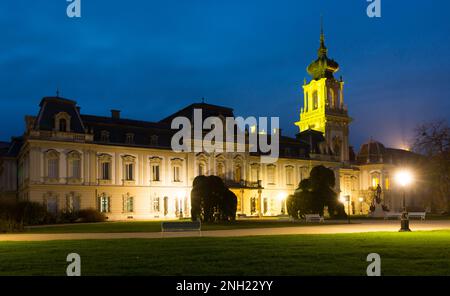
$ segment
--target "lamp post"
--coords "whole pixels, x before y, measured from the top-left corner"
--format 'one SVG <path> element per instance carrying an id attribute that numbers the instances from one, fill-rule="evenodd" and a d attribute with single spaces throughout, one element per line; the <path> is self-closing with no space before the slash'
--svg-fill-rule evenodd
<path id="1" fill-rule="evenodd" d="M 411 172 L 406 170 L 402 170 L 397 173 L 396 178 L 396 179 L 398 183 L 402 188 L 402 204 L 403 210 L 401 218 L 401 227 L 399 231 L 402 232 L 409 232 L 411 231 L 409 227 L 409 216 L 406 207 L 405 187 L 411 183 L 413 178 Z"/>
<path id="2" fill-rule="evenodd" d="M 351 209 L 350 206 L 351 200 L 350 195 L 345 195 L 340 198 L 341 204 L 342 202 L 345 206 L 345 202 L 347 202 L 347 213 L 348 211 L 347 216 L 348 224 L 352 223 L 350 221 L 350 213 Z"/>
<path id="3" fill-rule="evenodd" d="M 285 215 L 286 201 L 286 193 L 284 192 L 280 192 L 277 197 L 279 201 L 281 204 L 281 215 Z"/>

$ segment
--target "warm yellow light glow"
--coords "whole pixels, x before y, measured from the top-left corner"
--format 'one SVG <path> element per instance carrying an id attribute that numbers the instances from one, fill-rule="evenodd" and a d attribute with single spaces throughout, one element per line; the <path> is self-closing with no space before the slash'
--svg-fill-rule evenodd
<path id="1" fill-rule="evenodd" d="M 183 199 L 185 195 L 185 192 L 183 191 L 178 191 L 176 195 L 179 200 Z"/>
<path id="2" fill-rule="evenodd" d="M 413 179 L 412 173 L 410 171 L 406 170 L 402 170 L 402 171 L 397 172 L 396 176 L 396 180 L 400 185 L 404 187 L 412 183 Z"/>
<path id="3" fill-rule="evenodd" d="M 359 197 L 359 201 L 361 204 L 364 200 L 364 198 L 363 197 Z"/>
<path id="4" fill-rule="evenodd" d="M 282 201 L 286 199 L 287 195 L 285 192 L 280 192 L 279 194 L 278 192 L 277 199 L 280 201 Z"/>

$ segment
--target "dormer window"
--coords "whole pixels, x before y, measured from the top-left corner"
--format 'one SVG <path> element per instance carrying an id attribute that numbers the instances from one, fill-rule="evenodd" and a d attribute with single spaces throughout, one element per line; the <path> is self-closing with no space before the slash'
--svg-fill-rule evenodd
<path id="1" fill-rule="evenodd" d="M 67 130 L 67 123 L 66 119 L 60 119 L 59 122 L 59 131 L 64 132 L 68 131 Z"/>
<path id="2" fill-rule="evenodd" d="M 103 130 L 102 132 L 101 130 L 101 141 L 104 142 L 109 142 L 110 134 L 108 131 Z"/>
<path id="3" fill-rule="evenodd" d="M 132 133 L 127 133 L 126 136 L 126 144 L 134 144 L 134 134 Z"/>
<path id="4" fill-rule="evenodd" d="M 61 132 L 70 132 L 70 122 L 71 118 L 70 115 L 65 112 L 61 112 L 57 114 L 56 114 L 54 120 L 55 118 L 54 125 L 54 130 Z"/>
<path id="5" fill-rule="evenodd" d="M 152 135 L 150 138 L 150 145 L 155 146 L 159 145 L 158 144 L 158 136 L 156 135 Z"/>

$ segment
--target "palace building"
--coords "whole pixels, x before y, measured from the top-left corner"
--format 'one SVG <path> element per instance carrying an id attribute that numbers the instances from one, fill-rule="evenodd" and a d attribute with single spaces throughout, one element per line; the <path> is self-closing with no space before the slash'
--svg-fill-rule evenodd
<path id="1" fill-rule="evenodd" d="M 11 142 L 0 144 L 0 199 L 9 200 L 19 199 L 44 203 L 50 212 L 88 208 L 94 208 L 105 213 L 110 220 L 169 219 L 190 216 L 190 195 L 193 179 L 199 175 L 219 175 L 238 198 L 238 214 L 249 216 L 274 216 L 286 214 L 286 197 L 295 191 L 300 181 L 308 176 L 314 166 L 323 165 L 333 170 L 337 179 L 335 191 L 350 202 L 347 210 L 352 214 L 367 214 L 372 201 L 375 187 L 380 184 L 386 206 L 394 211 L 401 208 L 401 191 L 393 180 L 396 169 L 406 165 L 413 165 L 418 156 L 408 151 L 383 147 L 381 143 L 371 140 L 362 146 L 356 156 L 349 144 L 349 125 L 351 121 L 344 100 L 344 80 L 333 77 L 339 69 L 338 63 L 329 58 L 322 30 L 318 57 L 306 68 L 312 80 L 303 84 L 304 99 L 297 125 L 300 131 L 294 138 L 280 134 L 280 156 L 277 162 L 272 164 L 261 163 L 259 153 L 247 152 L 220 153 L 192 152 L 174 152 L 171 148 L 171 138 L 176 131 L 171 129 L 171 120 L 178 116 L 184 116 L 192 120 L 194 109 L 201 109 L 205 117 L 212 116 L 223 118 L 235 116 L 231 108 L 202 103 L 194 103 L 168 117 L 155 121 L 142 121 L 122 118 L 119 110 L 112 110 L 109 117 L 84 114 L 75 101 L 59 97 L 43 97 L 38 114 L 25 117 L 26 128 L 22 136 L 13 138 Z M 417 188 L 411 188 L 409 206 L 426 207 L 426 202 Z"/>

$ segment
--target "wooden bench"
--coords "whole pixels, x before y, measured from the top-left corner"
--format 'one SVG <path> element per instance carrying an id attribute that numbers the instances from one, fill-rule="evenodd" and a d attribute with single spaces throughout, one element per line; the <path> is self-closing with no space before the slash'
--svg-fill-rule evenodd
<path id="1" fill-rule="evenodd" d="M 384 219 L 387 220 L 391 218 L 400 219 L 402 215 L 402 213 L 396 212 L 385 212 L 385 216 Z"/>
<path id="2" fill-rule="evenodd" d="M 409 218 L 418 218 L 422 220 L 425 220 L 426 216 L 426 212 L 409 212 L 408 214 Z"/>
<path id="3" fill-rule="evenodd" d="M 322 223 L 324 222 L 324 218 L 322 217 L 318 214 L 305 214 L 305 222 L 317 222 Z"/>
<path id="4" fill-rule="evenodd" d="M 165 232 L 177 232 L 198 231 L 201 237 L 201 223 L 200 221 L 196 221 L 194 222 L 162 222 L 161 225 L 161 232 L 162 236 Z"/>

